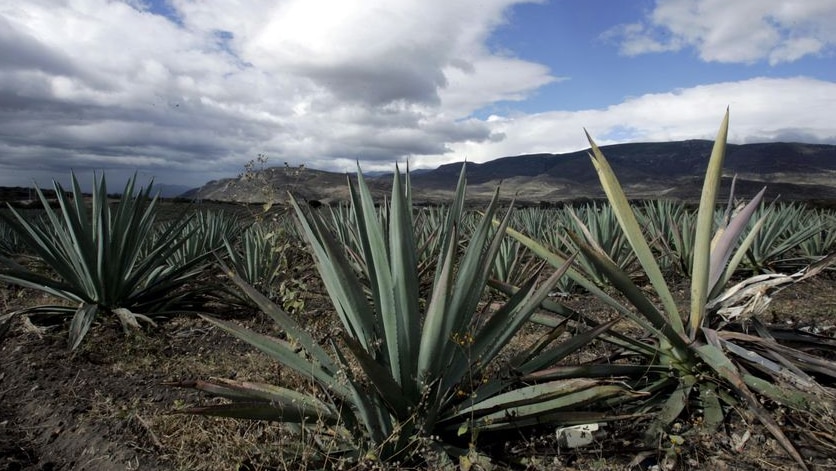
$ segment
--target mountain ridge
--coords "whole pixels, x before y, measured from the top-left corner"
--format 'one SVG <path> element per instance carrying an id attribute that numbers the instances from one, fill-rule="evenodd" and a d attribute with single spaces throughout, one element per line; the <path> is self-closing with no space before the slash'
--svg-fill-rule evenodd
<path id="1" fill-rule="evenodd" d="M 724 166 L 724 176 L 739 175 L 737 188 L 743 191 L 768 185 L 771 196 L 794 200 L 819 199 L 836 201 L 836 145 L 779 142 L 775 143 L 727 144 Z M 514 196 L 525 202 L 556 202 L 567 199 L 603 197 L 595 170 L 589 160 L 587 149 L 575 152 L 554 154 L 547 153 L 508 156 L 481 163 L 467 163 L 468 195 L 470 200 L 487 200 L 501 182 L 503 195 Z M 664 197 L 687 200 L 698 197 L 713 142 L 706 139 L 662 142 L 617 144 L 600 146 L 630 198 Z M 268 199 L 280 200 L 285 191 L 291 191 L 308 200 L 318 200 L 326 203 L 347 199 L 346 174 L 312 169 L 297 170 L 273 166 L 255 173 L 255 177 L 248 180 L 239 177 L 210 182 L 183 195 L 187 197 L 225 201 L 262 202 Z M 463 162 L 443 164 L 435 169 L 411 173 L 414 201 L 433 203 L 450 200 Z M 365 177 L 381 198 L 390 188 L 391 173 Z M 270 188 L 271 196 L 264 192 L 265 186 Z"/>

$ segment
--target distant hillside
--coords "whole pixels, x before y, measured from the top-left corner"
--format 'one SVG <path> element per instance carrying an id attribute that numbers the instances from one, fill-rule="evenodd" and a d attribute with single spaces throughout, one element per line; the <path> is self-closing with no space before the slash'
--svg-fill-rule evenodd
<path id="1" fill-rule="evenodd" d="M 790 200 L 836 200 L 836 146 L 793 143 L 765 143 L 727 146 L 725 173 L 728 177 L 738 174 L 738 195 L 751 195 L 766 184 L 770 196 Z M 517 195 L 518 200 L 534 203 L 580 198 L 595 198 L 603 196 L 597 176 L 585 150 L 566 154 L 542 154 L 505 157 L 483 163 L 468 163 L 467 168 L 470 200 L 488 199 L 498 185 L 502 183 L 502 193 L 508 197 Z M 694 199 L 699 195 L 702 178 L 713 143 L 702 139 L 674 142 L 620 144 L 601 147 L 631 198 L 666 197 L 680 199 Z M 271 192 L 262 189 L 273 188 L 272 194 L 282 195 L 289 190 L 306 199 L 328 202 L 347 199 L 346 175 L 309 169 L 296 173 L 284 168 L 270 168 L 260 172 L 254 181 L 238 178 L 210 182 L 187 196 L 214 200 L 259 202 L 269 198 Z M 449 200 L 461 167 L 461 162 L 411 174 L 416 202 L 435 202 Z M 390 185 L 391 174 L 367 178 L 381 197 Z"/>
<path id="2" fill-rule="evenodd" d="M 152 193 L 158 193 L 163 198 L 168 198 L 177 197 L 184 193 L 192 190 L 189 186 L 181 185 L 168 184 L 164 184 L 154 183 Z"/>
<path id="3" fill-rule="evenodd" d="M 258 172 L 254 178 L 240 177 L 211 181 L 199 188 L 191 190 L 180 196 L 184 198 L 253 203 L 258 203 L 270 200 L 284 200 L 289 191 L 305 200 L 316 200 L 327 202 L 349 199 L 349 195 L 346 183 L 347 174 L 324 171 L 306 168 L 302 170 L 284 167 L 271 167 Z M 371 188 L 379 190 L 381 197 L 389 185 L 390 177 L 367 177 Z"/>

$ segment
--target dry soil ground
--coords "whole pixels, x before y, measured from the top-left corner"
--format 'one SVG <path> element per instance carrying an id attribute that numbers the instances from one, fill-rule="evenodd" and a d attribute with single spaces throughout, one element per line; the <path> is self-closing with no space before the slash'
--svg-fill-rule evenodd
<path id="1" fill-rule="evenodd" d="M 67 350 L 65 325 L 38 332 L 18 320 L 0 346 L 0 470 L 209 470 L 302 469 L 311 464 L 306 461 L 305 446 L 288 435 L 281 425 L 177 414 L 182 407 L 210 401 L 206 396 L 165 383 L 215 376 L 288 383 L 298 382 L 263 355 L 194 317 L 182 316 L 161 324 L 157 330 L 126 339 L 116 324 L 107 321 L 95 326 L 81 350 L 73 354 Z M 526 436 L 507 436 L 498 454 L 529 457 L 529 469 L 627 469 L 631 461 L 650 466 L 665 462 L 657 451 L 639 446 L 639 428 L 627 423 L 610 425 L 607 437 L 582 450 L 559 450 L 549 429 Z M 767 435 L 743 415 L 731 413 L 725 434 L 686 442 L 671 463 L 675 469 L 793 469 L 793 465 Z M 836 276 L 828 273 L 779 293 L 763 321 L 795 327 L 815 327 L 831 336 L 836 336 Z M 314 286 L 306 295 L 306 323 L 324 336 L 334 321 L 322 289 Z M 2 312 L 37 303 L 37 293 L 7 287 L 2 290 Z M 818 469 L 836 469 L 836 457 L 803 448 Z M 259 331 L 276 333 L 275 325 L 258 314 L 238 319 Z M 578 295 L 569 302 L 587 312 L 599 309 L 593 301 Z"/>

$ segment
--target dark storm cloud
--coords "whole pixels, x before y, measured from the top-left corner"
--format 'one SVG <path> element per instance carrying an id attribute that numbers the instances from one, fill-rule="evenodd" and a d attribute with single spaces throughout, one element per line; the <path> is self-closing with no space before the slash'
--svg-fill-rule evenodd
<path id="1" fill-rule="evenodd" d="M 402 102 L 438 106 L 440 102 L 437 89 L 445 87 L 447 83 L 444 74 L 436 65 L 412 62 L 394 55 L 390 57 L 377 58 L 375 63 L 364 64 L 359 63 L 313 68 L 304 71 L 304 75 L 308 76 L 331 91 L 339 101 L 357 102 L 371 106 L 380 106 L 395 102 Z"/>
<path id="2" fill-rule="evenodd" d="M 21 31 L 4 17 L 0 16 L 0 67 L 4 70 L 38 70 L 59 75 L 75 75 L 77 71 L 75 66 L 67 55 L 50 48 L 32 36 Z"/>

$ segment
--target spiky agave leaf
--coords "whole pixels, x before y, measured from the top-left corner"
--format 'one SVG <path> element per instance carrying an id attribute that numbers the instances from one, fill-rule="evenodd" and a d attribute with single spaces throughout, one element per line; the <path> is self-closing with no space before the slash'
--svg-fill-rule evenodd
<path id="1" fill-rule="evenodd" d="M 274 420 L 295 423 L 315 423 L 320 422 L 327 425 L 334 425 L 338 422 L 339 414 L 332 407 L 310 395 L 268 384 L 219 378 L 215 378 L 209 381 L 200 380 L 169 383 L 169 385 L 200 390 L 211 394 L 229 399 L 234 402 L 226 404 L 187 408 L 181 412 L 187 413 L 249 419 Z"/>
<path id="2" fill-rule="evenodd" d="M 560 414 L 562 423 L 570 424 L 576 422 L 571 416 L 576 413 L 585 420 L 589 420 L 589 415 L 582 412 L 583 406 L 617 396 L 634 395 L 644 395 L 627 390 L 623 385 L 608 381 L 576 378 L 567 380 L 560 380 L 519 388 L 481 400 L 477 400 L 472 404 L 457 410 L 445 418 L 446 421 L 466 419 L 470 427 L 485 430 L 495 430 L 547 423 L 552 421 L 551 417 Z M 605 414 L 598 417 L 603 419 Z"/>

